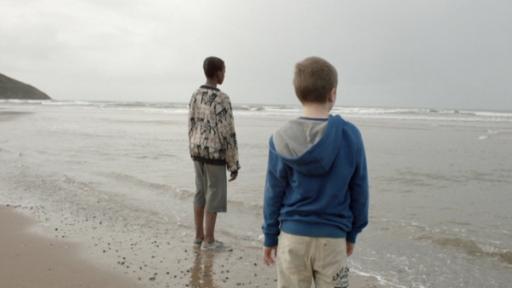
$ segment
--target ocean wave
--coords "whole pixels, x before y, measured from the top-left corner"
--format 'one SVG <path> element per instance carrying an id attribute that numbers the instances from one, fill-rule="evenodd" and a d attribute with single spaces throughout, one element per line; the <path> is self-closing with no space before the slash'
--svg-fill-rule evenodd
<path id="1" fill-rule="evenodd" d="M 170 185 L 166 184 L 153 182 L 145 180 L 135 176 L 127 174 L 115 172 L 108 173 L 98 173 L 98 175 L 106 177 L 111 179 L 117 181 L 124 183 L 128 183 L 128 184 L 145 188 L 160 191 L 173 191 L 174 187 Z"/>
<path id="2" fill-rule="evenodd" d="M 409 286 L 402 285 L 389 280 L 385 277 L 380 275 L 379 273 L 373 272 L 363 272 L 361 268 L 359 267 L 355 268 L 354 266 L 357 266 L 352 263 L 351 268 L 350 270 L 356 274 L 357 274 L 364 277 L 375 278 L 377 282 L 381 285 L 385 287 L 402 288 L 406 288 Z M 426 287 L 418 283 L 413 287 L 423 288 Z"/>
<path id="3" fill-rule="evenodd" d="M 40 105 L 47 102 L 51 102 L 53 100 L 31 100 L 13 99 L 2 99 L 1 101 L 0 99 L 0 104 L 18 104 L 22 105 L 27 104 L 38 104 Z"/>
<path id="4" fill-rule="evenodd" d="M 419 108 L 359 107 L 342 107 L 338 106 L 333 108 L 332 113 L 337 114 L 346 115 L 351 117 L 374 118 L 405 120 L 427 120 L 450 121 L 493 121 L 512 122 L 512 112 L 496 111 L 480 111 L 449 109 Z M 72 107 L 81 107 L 122 110 L 138 111 L 150 113 L 188 113 L 188 104 L 184 103 L 158 102 L 126 101 L 121 102 L 107 101 L 60 100 L 0 100 L 0 104 L 13 105 L 38 105 Z M 258 115 L 262 116 L 275 115 L 300 115 L 301 108 L 296 105 L 241 104 L 236 104 L 232 106 L 236 113 L 244 115 Z"/>
<path id="5" fill-rule="evenodd" d="M 423 235 L 416 238 L 419 240 L 429 240 L 433 243 L 439 246 L 447 248 L 451 248 L 470 256 L 477 257 L 482 257 L 493 258 L 498 260 L 508 265 L 512 265 L 512 251 L 510 250 L 504 249 L 488 244 L 477 243 L 475 240 L 456 237 L 446 237 L 444 236 L 438 237 L 430 235 Z"/>
<path id="6" fill-rule="evenodd" d="M 43 105 L 62 106 L 96 106 L 97 104 L 91 102 L 83 101 L 46 101 L 39 104 Z"/>

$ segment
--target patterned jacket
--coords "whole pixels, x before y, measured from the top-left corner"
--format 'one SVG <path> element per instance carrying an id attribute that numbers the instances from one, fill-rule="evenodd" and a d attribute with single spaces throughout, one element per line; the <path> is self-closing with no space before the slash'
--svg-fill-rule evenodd
<path id="1" fill-rule="evenodd" d="M 231 104 L 229 97 L 218 89 L 204 85 L 195 91 L 191 98 L 189 105 L 189 120 L 188 124 L 189 132 L 189 148 L 192 159 L 212 164 L 216 164 L 227 165 L 227 169 L 232 172 L 240 169 L 236 136 L 233 116 Z"/>

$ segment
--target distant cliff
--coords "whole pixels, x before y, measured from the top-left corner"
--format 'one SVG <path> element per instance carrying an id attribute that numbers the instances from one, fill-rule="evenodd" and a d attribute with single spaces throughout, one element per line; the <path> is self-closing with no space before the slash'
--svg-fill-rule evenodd
<path id="1" fill-rule="evenodd" d="M 48 95 L 36 88 L 32 86 L 6 76 L 0 73 L 0 99 L 24 99 L 28 100 L 32 99 L 39 100 L 52 99 Z"/>

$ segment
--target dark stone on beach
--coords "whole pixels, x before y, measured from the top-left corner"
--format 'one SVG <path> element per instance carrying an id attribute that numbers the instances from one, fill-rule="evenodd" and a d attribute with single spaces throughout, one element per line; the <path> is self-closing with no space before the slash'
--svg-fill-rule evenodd
<path id="1" fill-rule="evenodd" d="M 0 99 L 10 99 L 45 100 L 49 100 L 51 99 L 47 94 L 36 88 L 28 84 L 19 81 L 9 77 L 0 73 Z"/>

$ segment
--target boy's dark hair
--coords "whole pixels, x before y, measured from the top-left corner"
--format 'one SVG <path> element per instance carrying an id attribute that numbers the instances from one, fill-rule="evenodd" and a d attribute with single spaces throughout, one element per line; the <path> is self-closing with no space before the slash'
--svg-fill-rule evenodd
<path id="1" fill-rule="evenodd" d="M 299 99 L 302 103 L 326 103 L 328 100 L 329 93 L 338 85 L 337 72 L 334 66 L 325 60 L 319 57 L 309 57 L 296 64 L 295 69 L 293 82 L 296 94 Z"/>
<path id="2" fill-rule="evenodd" d="M 206 77 L 209 78 L 213 78 L 217 72 L 222 71 L 225 67 L 224 61 L 218 57 L 210 56 L 205 59 L 203 63 L 203 69 Z"/>

